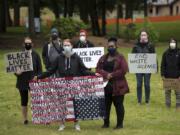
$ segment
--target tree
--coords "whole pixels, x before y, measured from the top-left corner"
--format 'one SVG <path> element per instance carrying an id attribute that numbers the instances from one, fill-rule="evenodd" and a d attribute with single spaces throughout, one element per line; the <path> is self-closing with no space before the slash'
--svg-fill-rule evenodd
<path id="1" fill-rule="evenodd" d="M 14 0 L 13 6 L 14 10 L 14 26 L 19 26 L 20 24 L 20 5 L 19 0 Z"/>
<path id="2" fill-rule="evenodd" d="M 147 0 L 144 0 L 144 17 L 147 17 L 148 13 L 147 15 Z"/>
<path id="3" fill-rule="evenodd" d="M 105 36 L 106 34 L 106 0 L 102 0 L 102 35 Z"/>
<path id="4" fill-rule="evenodd" d="M 35 34 L 34 20 L 34 0 L 29 0 L 29 9 L 28 7 L 29 13 L 29 17 L 28 15 L 29 21 L 29 34 L 32 36 L 36 35 Z"/>
<path id="5" fill-rule="evenodd" d="M 0 32 L 6 32 L 6 11 L 5 7 L 7 7 L 5 5 L 7 1 L 5 0 L 1 0 L 0 3 Z"/>

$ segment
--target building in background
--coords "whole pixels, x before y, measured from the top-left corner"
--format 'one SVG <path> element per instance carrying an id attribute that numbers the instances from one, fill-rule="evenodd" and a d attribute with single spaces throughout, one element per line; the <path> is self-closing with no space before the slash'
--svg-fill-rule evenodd
<path id="1" fill-rule="evenodd" d="M 149 0 L 148 3 L 148 16 L 175 16 L 180 15 L 180 0 Z"/>

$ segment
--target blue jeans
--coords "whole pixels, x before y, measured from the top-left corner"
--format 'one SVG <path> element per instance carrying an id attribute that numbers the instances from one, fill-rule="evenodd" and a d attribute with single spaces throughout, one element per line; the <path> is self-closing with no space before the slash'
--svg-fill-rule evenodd
<path id="1" fill-rule="evenodd" d="M 138 73 L 136 74 L 137 84 L 137 93 L 138 103 L 141 103 L 142 101 L 142 89 L 143 79 L 144 77 L 144 82 L 145 96 L 145 102 L 148 103 L 149 103 L 150 97 L 150 82 L 151 74 Z"/>

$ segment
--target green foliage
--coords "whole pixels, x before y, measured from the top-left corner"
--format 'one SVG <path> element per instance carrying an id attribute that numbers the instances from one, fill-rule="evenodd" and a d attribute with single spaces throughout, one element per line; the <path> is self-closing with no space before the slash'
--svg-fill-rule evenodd
<path id="1" fill-rule="evenodd" d="M 81 29 L 86 29 L 87 27 L 88 26 L 81 21 L 75 20 L 71 18 L 59 18 L 61 19 L 56 20 L 53 25 L 55 27 L 59 30 L 61 38 L 65 39 L 66 38 L 71 38 L 77 34 L 80 30 Z"/>
<path id="2" fill-rule="evenodd" d="M 152 23 L 147 20 L 149 19 L 145 19 L 143 26 L 138 29 L 137 29 L 136 33 L 136 37 L 139 37 L 140 32 L 143 30 L 147 31 L 147 32 L 149 36 L 150 41 L 153 43 L 155 43 L 159 41 L 159 34 L 157 30 L 153 27 Z"/>
<path id="3" fill-rule="evenodd" d="M 135 38 L 136 26 L 134 23 L 129 23 L 131 24 L 126 25 L 124 32 L 124 37 L 126 41 L 130 41 L 128 40 L 133 39 Z"/>

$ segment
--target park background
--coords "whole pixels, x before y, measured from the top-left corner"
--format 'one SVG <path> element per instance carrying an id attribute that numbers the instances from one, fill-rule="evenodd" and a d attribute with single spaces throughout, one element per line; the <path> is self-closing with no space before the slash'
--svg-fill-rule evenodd
<path id="1" fill-rule="evenodd" d="M 116 120 L 114 107 L 112 107 L 111 120 L 111 127 L 108 129 L 101 129 L 103 122 L 102 120 L 86 121 L 81 121 L 80 123 L 82 130 L 81 132 L 76 132 L 72 127 L 73 123 L 67 123 L 67 129 L 61 133 L 57 131 L 59 124 L 55 123 L 50 125 L 36 125 L 30 124 L 25 127 L 22 123 L 20 101 L 20 97 L 17 89 L 15 88 L 16 78 L 13 74 L 6 74 L 5 69 L 4 54 L 11 52 L 18 51 L 22 49 L 23 40 L 25 36 L 31 36 L 35 45 L 35 49 L 41 55 L 43 45 L 49 38 L 49 32 L 52 26 L 56 26 L 60 31 L 61 35 L 65 38 L 69 37 L 76 41 L 78 37 L 78 33 L 81 28 L 84 28 L 88 30 L 88 38 L 97 46 L 102 46 L 106 47 L 108 37 L 115 36 L 119 38 L 118 50 L 127 58 L 128 53 L 130 53 L 135 42 L 139 31 L 144 27 L 150 34 L 156 49 L 159 65 L 160 68 L 161 58 L 163 53 L 168 47 L 168 42 L 171 37 L 175 37 L 180 42 L 180 13 L 175 15 L 170 14 L 150 16 L 148 13 L 148 7 L 154 4 L 144 0 L 70 0 L 1 0 L 0 3 L 0 135 L 25 135 L 38 135 L 79 134 L 91 135 L 93 134 L 104 135 L 109 134 L 120 135 L 180 135 L 180 113 L 175 108 L 175 99 L 174 92 L 172 92 L 172 106 L 169 110 L 165 107 L 164 98 L 164 93 L 160 71 L 156 74 L 153 74 L 151 80 L 151 101 L 149 105 L 144 104 L 140 106 L 137 104 L 136 93 L 136 80 L 134 74 L 127 74 L 127 78 L 130 89 L 130 93 L 125 96 L 125 112 L 124 128 L 121 130 L 113 130 L 116 124 Z M 41 28 L 40 32 L 35 32 L 33 20 L 34 17 L 40 18 L 41 22 Z M 170 0 L 168 3 L 166 0 L 165 6 L 172 6 L 172 2 L 180 2 L 177 0 Z M 19 19 L 15 13 L 19 7 Z M 25 25 L 28 21 L 30 25 L 28 29 Z M 31 118 L 30 107 L 30 102 L 29 105 L 29 118 Z M 158 2 L 163 1 L 163 0 L 158 0 Z"/>

